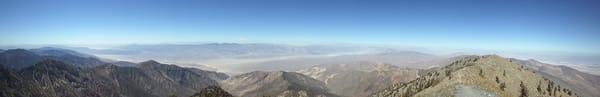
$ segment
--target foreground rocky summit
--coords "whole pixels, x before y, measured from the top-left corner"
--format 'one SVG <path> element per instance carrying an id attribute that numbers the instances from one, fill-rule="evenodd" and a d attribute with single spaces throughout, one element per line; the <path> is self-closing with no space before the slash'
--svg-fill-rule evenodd
<path id="1" fill-rule="evenodd" d="M 386 89 L 372 95 L 372 97 L 440 97 L 438 96 L 447 97 L 451 96 L 460 97 L 544 97 L 552 96 L 555 97 L 574 97 L 578 95 L 569 89 L 565 88 L 546 78 L 539 75 L 534 71 L 529 69 L 523 65 L 511 63 L 509 60 L 495 55 L 491 55 L 489 56 L 470 56 L 456 61 L 447 66 L 432 70 L 425 75 L 407 83 L 402 83 L 396 84 Z"/>

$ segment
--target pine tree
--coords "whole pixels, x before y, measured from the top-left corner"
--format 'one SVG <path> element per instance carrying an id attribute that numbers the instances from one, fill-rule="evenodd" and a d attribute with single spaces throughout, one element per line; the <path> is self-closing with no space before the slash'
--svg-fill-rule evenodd
<path id="1" fill-rule="evenodd" d="M 484 77 L 483 72 L 483 70 L 481 68 L 479 71 L 479 75 L 480 77 Z"/>
<path id="2" fill-rule="evenodd" d="M 538 92 L 542 92 L 541 85 L 542 84 L 538 84 L 537 90 Z"/>
<path id="3" fill-rule="evenodd" d="M 496 75 L 496 82 L 499 83 L 500 83 L 499 79 Z"/>
<path id="4" fill-rule="evenodd" d="M 501 83 L 500 85 L 500 89 L 503 91 L 504 91 L 506 87 L 505 83 Z"/>
<path id="5" fill-rule="evenodd" d="M 521 89 L 521 93 L 520 97 L 528 97 L 528 93 L 527 95 L 528 91 L 527 88 L 523 83 L 522 81 L 520 84 Z"/>

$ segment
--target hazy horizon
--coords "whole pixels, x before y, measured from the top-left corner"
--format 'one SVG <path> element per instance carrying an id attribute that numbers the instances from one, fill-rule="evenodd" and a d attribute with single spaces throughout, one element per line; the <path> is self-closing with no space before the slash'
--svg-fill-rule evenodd
<path id="1" fill-rule="evenodd" d="M 594 5 L 594 1 L 515 1 L 498 2 L 494 1 L 464 1 L 437 3 L 422 1 L 378 1 L 374 2 L 356 1 L 276 1 L 266 0 L 261 2 L 245 1 L 238 2 L 220 1 L 184 1 L 168 2 L 159 0 L 144 2 L 112 1 L 55 1 L 2 0 L 0 4 L 3 8 L 0 12 L 9 14 L 0 15 L 0 29 L 2 33 L 0 45 L 101 45 L 151 44 L 204 43 L 216 42 L 231 43 L 262 43 L 296 45 L 343 44 L 394 47 L 430 48 L 455 49 L 469 49 L 542 53 L 570 53 L 596 55 L 600 55 L 598 35 L 600 23 L 597 19 L 600 15 L 597 11 L 600 7 Z"/>
<path id="2" fill-rule="evenodd" d="M 319 45 L 324 46 L 339 46 L 343 49 L 366 47 L 382 48 L 406 51 L 413 51 L 440 56 L 473 55 L 495 54 L 513 58 L 532 59 L 562 65 L 575 65 L 584 68 L 598 64 L 594 59 L 600 58 L 600 37 L 600 23 L 598 10 L 600 6 L 595 6 L 593 1 L 503 1 L 446 1 L 440 2 L 418 1 L 320 1 L 315 0 L 297 1 L 279 1 L 271 0 L 249 1 L 214 1 L 210 0 L 190 1 L 184 0 L 171 2 L 159 0 L 146 2 L 116 1 L 109 0 L 101 1 L 50 1 L 4 0 L 0 2 L 0 12 L 7 14 L 0 15 L 0 49 L 13 48 L 36 48 L 48 46 L 71 48 L 82 47 L 95 49 L 118 50 L 131 45 L 153 46 L 162 45 L 195 45 L 215 43 L 266 44 L 301 46 Z M 259 58 L 250 60 L 234 59 L 227 59 L 235 56 L 207 61 L 219 54 L 203 58 L 194 58 L 194 55 L 184 53 L 172 54 L 170 50 L 162 50 L 148 54 L 132 55 L 85 52 L 117 60 L 138 62 L 144 60 L 158 59 L 172 63 L 199 64 L 205 63 L 226 64 L 252 63 L 256 61 L 297 59 L 308 56 L 291 54 L 275 57 L 282 59 Z M 183 60 L 177 59 L 183 55 L 193 58 Z M 360 50 L 342 53 L 364 52 Z M 193 50 L 188 53 L 200 53 Z M 328 52 L 334 55 L 338 53 Z"/>
<path id="3" fill-rule="evenodd" d="M 448 97 L 600 97 L 600 26 L 600 0 L 594 0 L 0 0 L 0 88 L 0 96 L 5 97 L 247 97 Z"/>

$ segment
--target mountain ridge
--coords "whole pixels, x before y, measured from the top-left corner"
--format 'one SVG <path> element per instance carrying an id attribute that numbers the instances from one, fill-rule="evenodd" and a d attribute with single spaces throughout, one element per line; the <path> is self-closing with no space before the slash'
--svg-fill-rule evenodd
<path id="1" fill-rule="evenodd" d="M 0 75 L 0 86 L 4 87 L 0 89 L 0 96 L 6 97 L 21 96 L 48 97 L 80 97 L 84 96 L 93 97 L 165 97 L 170 95 L 183 96 L 190 96 L 209 86 L 219 85 L 217 79 L 213 79 L 212 76 L 225 75 L 210 71 L 202 72 L 198 69 L 184 68 L 173 65 L 162 64 L 157 62 L 151 64 L 149 62 L 138 65 L 141 67 L 122 67 L 110 64 L 106 64 L 90 68 L 81 67 L 54 60 L 44 60 L 31 67 L 19 70 L 3 67 Z"/>
<path id="2" fill-rule="evenodd" d="M 440 96 L 499 96 L 503 97 L 530 96 L 578 96 L 569 89 L 563 88 L 551 81 L 537 74 L 523 65 L 512 63 L 508 60 L 499 56 L 493 55 L 488 55 L 486 56 L 471 56 L 452 62 L 451 64 L 433 71 L 429 72 L 425 75 L 407 83 L 402 83 L 396 84 L 386 89 L 372 95 L 372 97 L 405 97 L 412 96 L 417 97 Z"/>
<path id="3" fill-rule="evenodd" d="M 56 50 L 57 49 L 46 50 L 50 48 L 42 48 L 38 49 L 33 49 L 29 50 L 23 49 L 10 49 L 0 53 L 0 64 L 8 68 L 21 69 L 31 66 L 36 65 L 34 64 L 48 59 L 54 60 L 58 60 L 66 63 L 75 65 L 81 67 L 92 67 L 104 64 L 106 63 L 97 58 L 90 55 L 83 54 L 68 50 L 64 49 Z"/>
<path id="4" fill-rule="evenodd" d="M 600 77 L 599 75 L 595 75 L 580 71 L 576 69 L 567 66 L 559 65 L 554 65 L 540 62 L 536 60 L 532 59 L 526 60 L 521 60 L 512 58 L 508 58 L 511 62 L 524 65 L 529 68 L 536 71 L 541 75 L 563 86 L 569 87 L 569 88 L 574 90 L 574 92 L 582 96 L 587 97 L 600 96 L 600 93 L 595 91 L 600 91 Z"/>

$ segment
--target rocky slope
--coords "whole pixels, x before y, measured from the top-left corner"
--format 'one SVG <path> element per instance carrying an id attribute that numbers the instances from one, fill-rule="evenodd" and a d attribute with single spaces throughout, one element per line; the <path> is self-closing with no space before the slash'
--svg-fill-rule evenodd
<path id="1" fill-rule="evenodd" d="M 555 65 L 543 63 L 535 60 L 528 60 L 508 59 L 512 62 L 518 64 L 522 64 L 534 70 L 543 76 L 553 81 L 562 86 L 568 87 L 574 90 L 574 92 L 582 96 L 587 97 L 596 97 L 600 96 L 600 89 L 600 76 L 586 73 L 566 66 Z"/>
<path id="2" fill-rule="evenodd" d="M 44 60 L 32 66 L 21 70 L 17 70 L 9 68 L 2 68 L 0 79 L 1 84 L 0 95 L 3 97 L 81 97 L 85 96 L 90 97 L 119 96 L 119 91 L 112 85 L 100 80 L 95 80 L 87 73 L 80 68 L 59 61 L 49 60 Z"/>
<path id="3" fill-rule="evenodd" d="M 379 63 L 367 62 L 359 62 L 361 63 L 345 64 L 337 64 L 317 65 L 310 68 L 305 69 L 297 71 L 298 72 L 324 82 L 326 87 L 331 90 L 331 92 L 337 95 L 348 97 L 365 97 L 371 94 L 380 90 L 384 89 L 390 85 L 399 82 L 406 82 L 414 79 L 418 77 L 419 70 L 415 69 L 400 68 L 392 65 Z"/>
<path id="4" fill-rule="evenodd" d="M 579 96 L 570 89 L 563 87 L 531 70 L 523 65 L 511 63 L 509 60 L 495 55 L 490 55 L 488 56 L 477 56 L 465 57 L 450 64 L 444 67 L 432 70 L 425 75 L 407 83 L 394 84 L 394 85 L 386 89 L 372 95 L 372 97 L 408 97 L 412 96 L 419 97 L 424 97 L 451 96 L 462 97 L 466 96 L 473 97 L 473 96 L 478 97 L 484 96 L 493 97 L 497 96 L 504 97 L 525 97 L 529 96 L 536 97 L 543 96 L 568 97 Z"/>
<path id="5" fill-rule="evenodd" d="M 195 95 L 189 96 L 192 97 L 233 97 L 233 96 L 224 90 L 217 86 L 210 86 L 208 87 L 203 89 L 199 92 L 194 94 Z"/>
<path id="6" fill-rule="evenodd" d="M 282 97 L 335 97 L 335 95 L 328 93 L 328 89 L 325 87 L 324 83 L 301 74 L 292 72 L 285 72 L 281 71 L 269 72 L 256 71 L 231 77 L 228 79 L 221 82 L 222 87 L 226 90 L 231 93 L 235 96 L 246 97 L 261 97 L 265 96 L 269 97 L 273 96 Z"/>
<path id="7" fill-rule="evenodd" d="M 218 85 L 217 81 L 212 77 L 219 78 L 227 77 L 225 74 L 207 71 L 203 73 L 199 70 L 188 68 L 184 68 L 173 65 L 161 64 L 154 61 L 149 61 L 140 63 L 135 67 L 120 67 L 108 64 L 99 66 L 92 68 L 83 68 L 79 67 L 59 61 L 51 60 L 44 60 L 33 66 L 20 70 L 8 68 L 2 68 L 0 76 L 0 96 L 5 97 L 98 97 L 165 97 L 170 95 L 183 96 L 189 96 L 209 86 Z"/>

